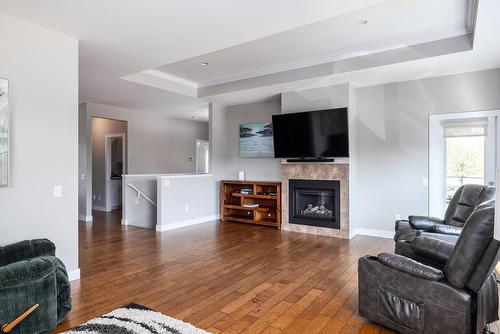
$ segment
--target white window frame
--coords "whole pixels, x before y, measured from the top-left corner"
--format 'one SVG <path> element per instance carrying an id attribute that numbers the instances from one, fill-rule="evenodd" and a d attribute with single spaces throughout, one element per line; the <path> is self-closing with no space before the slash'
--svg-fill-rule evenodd
<path id="1" fill-rule="evenodd" d="M 442 122 L 454 121 L 483 118 L 488 118 L 488 133 L 495 133 L 495 136 L 487 136 L 486 138 L 489 142 L 485 144 L 485 165 L 494 163 L 496 168 L 500 167 L 500 154 L 497 152 L 500 147 L 500 110 L 490 110 L 488 111 L 478 111 L 431 115 L 429 117 L 429 168 L 428 172 L 429 178 L 429 202 L 428 204 L 430 216 L 443 217 L 446 206 L 445 199 L 445 184 L 446 180 L 445 161 L 445 143 Z M 495 175 L 485 169 L 485 183 L 495 182 Z M 490 159 L 495 159 L 492 163 Z"/>

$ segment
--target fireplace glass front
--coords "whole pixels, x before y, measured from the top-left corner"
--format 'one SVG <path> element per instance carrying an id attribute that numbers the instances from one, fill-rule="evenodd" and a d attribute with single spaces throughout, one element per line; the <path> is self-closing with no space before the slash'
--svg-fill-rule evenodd
<path id="1" fill-rule="evenodd" d="M 289 180 L 289 223 L 340 229 L 340 182 L 329 180 Z"/>

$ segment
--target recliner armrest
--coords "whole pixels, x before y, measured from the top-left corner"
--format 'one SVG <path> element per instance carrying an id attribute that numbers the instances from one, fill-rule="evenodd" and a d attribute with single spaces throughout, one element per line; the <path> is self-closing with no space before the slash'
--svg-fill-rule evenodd
<path id="1" fill-rule="evenodd" d="M 412 227 L 416 229 L 428 231 L 432 231 L 435 225 L 440 224 L 444 224 L 444 221 L 441 219 L 433 217 L 421 216 L 414 216 L 414 215 L 408 217 L 409 222 Z"/>
<path id="2" fill-rule="evenodd" d="M 406 257 L 396 254 L 382 253 L 378 255 L 378 260 L 383 264 L 387 266 L 397 270 L 411 275 L 417 277 L 432 281 L 439 281 L 444 279 L 444 275 L 442 271 L 438 269 L 428 266 L 416 261 Z"/>
<path id="3" fill-rule="evenodd" d="M 57 265 L 55 257 L 47 256 L 49 257 L 39 257 L 13 263 L 0 267 L 0 290 L 21 286 L 41 280 L 55 273 Z"/>
<path id="4" fill-rule="evenodd" d="M 437 224 L 432 227 L 431 231 L 436 233 L 453 235 L 457 235 L 457 236 L 461 234 L 463 228 L 455 226 L 442 224 Z"/>
<path id="5" fill-rule="evenodd" d="M 418 236 L 411 244 L 412 249 L 416 254 L 426 258 L 430 260 L 440 264 L 445 265 L 454 247 L 454 244 L 446 241 L 424 236 Z"/>
<path id="6" fill-rule="evenodd" d="M 395 223 L 395 231 L 397 232 L 401 230 L 411 229 L 412 228 L 409 221 L 407 220 L 396 220 Z"/>

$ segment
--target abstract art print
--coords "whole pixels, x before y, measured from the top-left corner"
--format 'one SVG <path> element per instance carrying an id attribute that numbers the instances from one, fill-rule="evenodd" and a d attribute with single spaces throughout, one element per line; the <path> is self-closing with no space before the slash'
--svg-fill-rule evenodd
<path id="1" fill-rule="evenodd" d="M 258 157 L 265 158 L 274 156 L 273 146 L 272 125 L 271 123 L 249 123 L 240 125 L 240 157 Z"/>
<path id="2" fill-rule="evenodd" d="M 8 185 L 8 181 L 9 153 L 9 122 L 8 99 L 8 90 L 9 86 L 8 84 L 8 80 L 0 78 L 0 187 L 4 187 Z"/>

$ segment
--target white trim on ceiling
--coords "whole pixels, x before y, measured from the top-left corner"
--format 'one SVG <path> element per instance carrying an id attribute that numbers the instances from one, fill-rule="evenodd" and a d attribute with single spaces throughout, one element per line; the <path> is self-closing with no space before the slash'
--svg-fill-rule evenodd
<path id="1" fill-rule="evenodd" d="M 399 38 L 408 42 L 404 43 L 393 43 L 392 45 L 383 47 L 368 47 L 363 50 L 354 51 L 345 49 L 337 51 L 336 53 L 325 56 L 309 58 L 304 60 L 275 65 L 261 68 L 255 70 L 229 75 L 206 81 L 196 82 L 155 69 L 144 70 L 142 73 L 182 85 L 197 89 L 225 84 L 242 80 L 257 78 L 263 76 L 289 71 L 346 60 L 356 57 L 368 55 L 392 50 L 446 39 L 461 36 L 471 35 L 471 41 L 475 31 L 475 23 L 477 14 L 478 4 L 478 0 L 468 0 L 468 6 L 465 26 L 447 30 L 434 32 L 423 35 L 410 34 Z"/>
<path id="2" fill-rule="evenodd" d="M 473 33 L 475 30 L 476 21 L 478 5 L 478 0 L 469 0 L 468 5 L 468 9 L 466 21 L 466 27 L 469 33 Z"/>
<path id="3" fill-rule="evenodd" d="M 198 88 L 199 87 L 198 83 L 189 80 L 176 76 L 157 70 L 153 69 L 149 69 L 149 70 L 142 71 L 142 73 L 155 77 L 170 81 L 176 83 L 190 87 L 194 88 Z"/>
<path id="4" fill-rule="evenodd" d="M 361 51 L 341 50 L 332 55 L 310 58 L 297 62 L 293 62 L 266 67 L 251 71 L 228 76 L 202 82 L 198 82 L 198 87 L 209 87 L 236 81 L 254 78 L 267 75 L 319 65 L 325 64 L 333 62 L 377 53 L 429 42 L 441 40 L 454 37 L 466 35 L 469 33 L 467 27 L 461 27 L 445 31 L 438 32 L 417 37 L 408 36 L 410 42 L 404 44 L 400 43 L 384 47 L 366 49 Z"/>
<path id="5" fill-rule="evenodd" d="M 377 53 L 429 42 L 466 35 L 470 33 L 468 27 L 462 27 L 434 33 L 423 36 L 406 36 L 411 41 L 405 44 L 399 43 L 384 47 L 372 48 L 359 51 L 345 50 L 341 50 L 332 55 L 311 58 L 296 62 L 293 62 L 266 67 L 247 72 L 244 72 L 207 81 L 197 82 L 192 81 L 157 70 L 153 69 L 142 71 L 142 73 L 166 80 L 176 83 L 194 88 L 201 88 L 219 85 L 237 81 L 255 78 L 267 75 L 299 69 L 333 62 L 371 54 Z"/>

